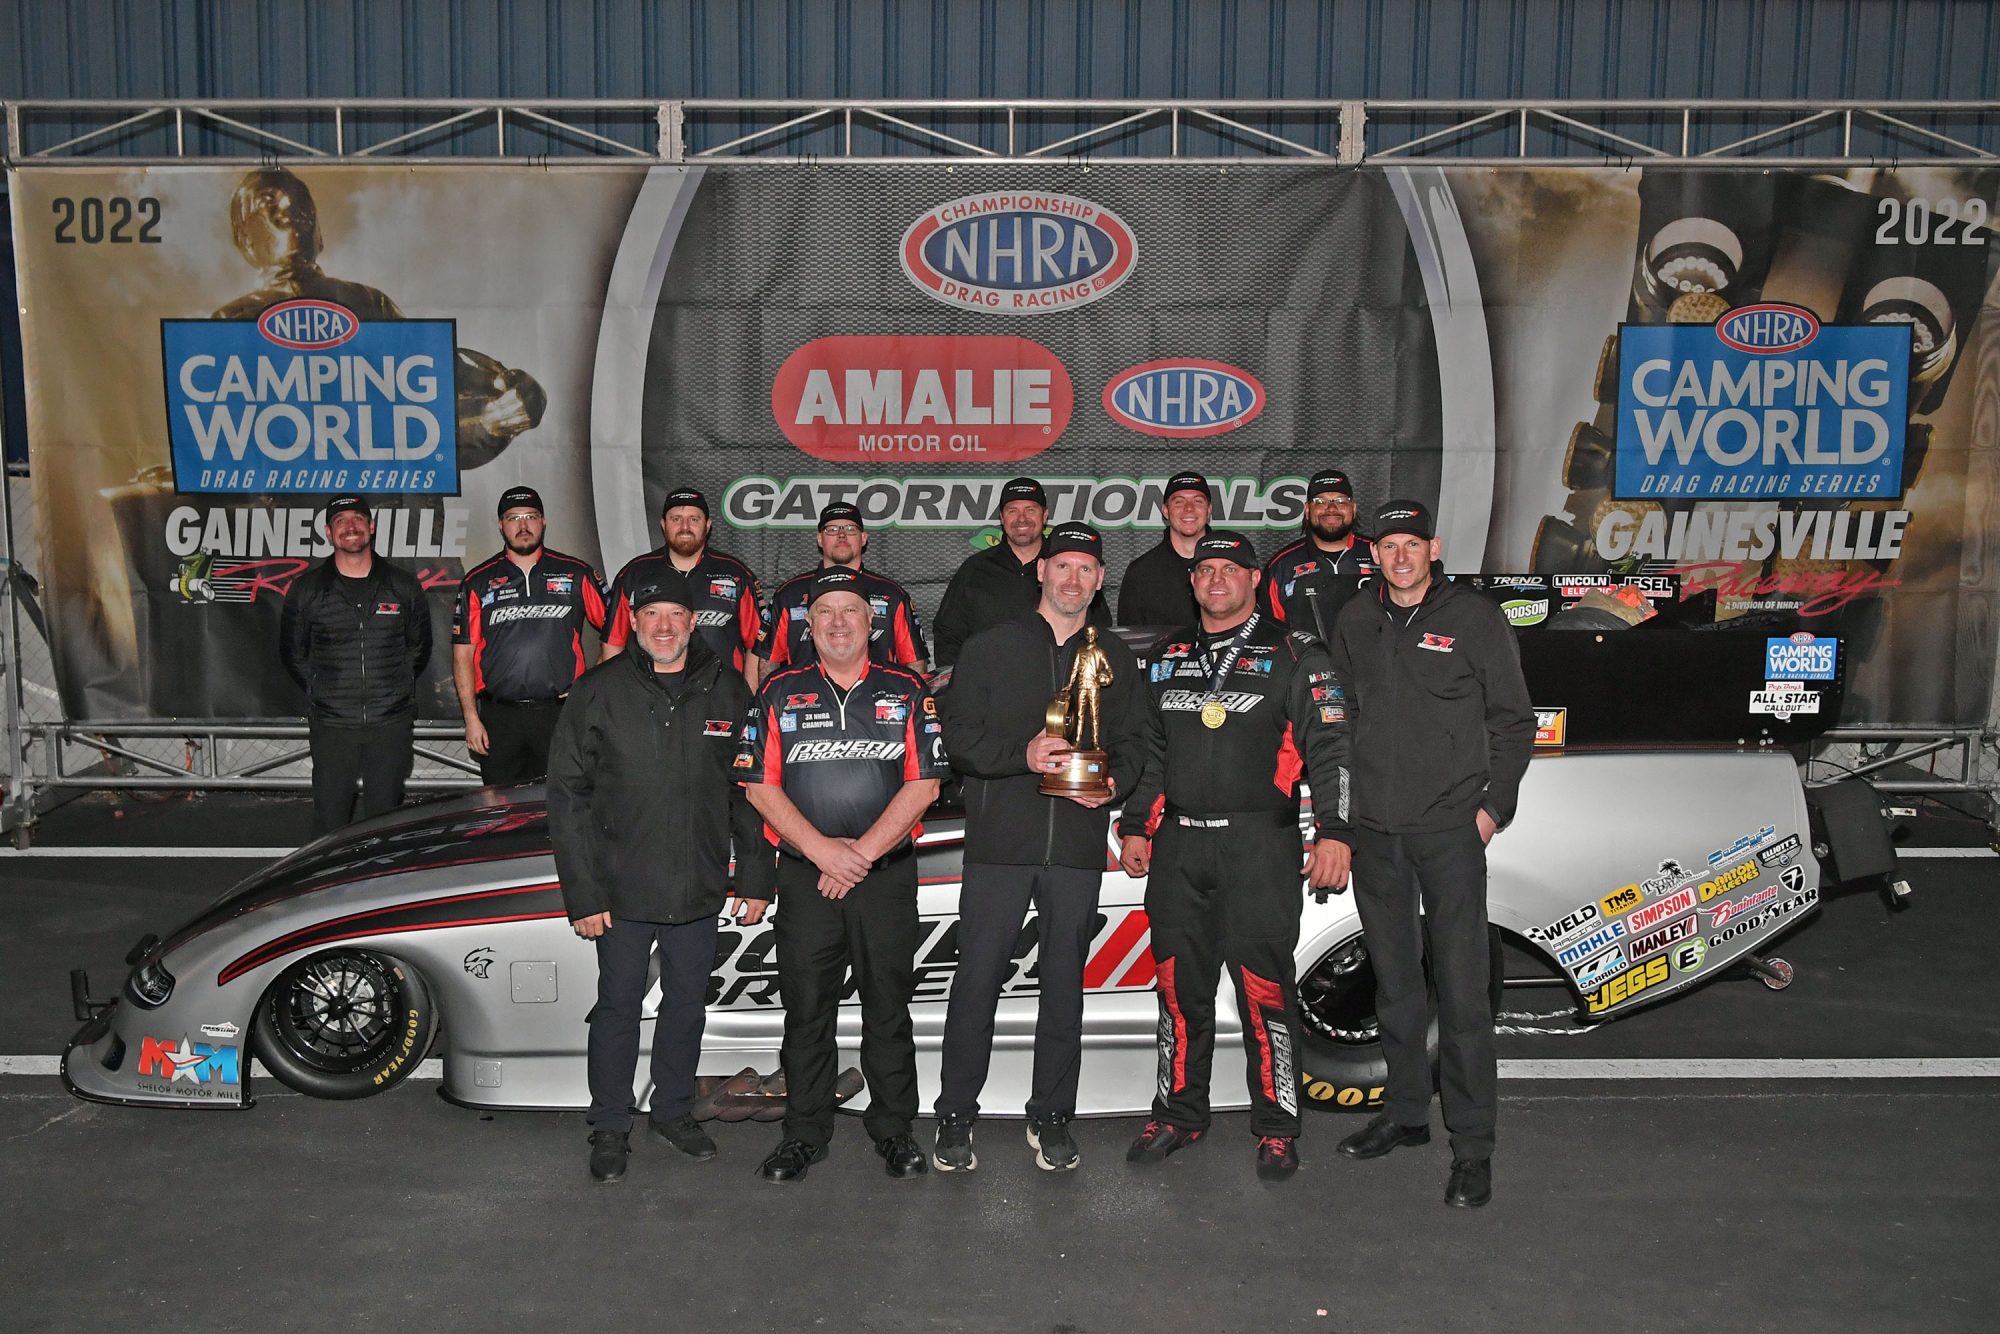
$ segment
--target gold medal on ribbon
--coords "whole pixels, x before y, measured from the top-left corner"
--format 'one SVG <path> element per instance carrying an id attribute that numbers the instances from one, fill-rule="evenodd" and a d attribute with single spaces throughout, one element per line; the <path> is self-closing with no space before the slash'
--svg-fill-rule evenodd
<path id="1" fill-rule="evenodd" d="M 1204 726 L 1212 730 L 1221 728 L 1226 721 L 1228 714 L 1224 705 L 1218 701 L 1212 700 L 1203 704 L 1200 713 L 1200 719 Z"/>

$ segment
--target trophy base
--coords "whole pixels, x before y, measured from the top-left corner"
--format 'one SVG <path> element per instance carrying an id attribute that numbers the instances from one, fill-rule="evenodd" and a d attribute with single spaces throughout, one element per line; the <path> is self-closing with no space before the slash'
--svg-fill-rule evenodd
<path id="1" fill-rule="evenodd" d="M 1072 750 L 1060 769 L 1046 774 L 1040 780 L 1039 791 L 1044 795 L 1055 796 L 1106 797 L 1110 796 L 1108 754 L 1102 751 Z"/>

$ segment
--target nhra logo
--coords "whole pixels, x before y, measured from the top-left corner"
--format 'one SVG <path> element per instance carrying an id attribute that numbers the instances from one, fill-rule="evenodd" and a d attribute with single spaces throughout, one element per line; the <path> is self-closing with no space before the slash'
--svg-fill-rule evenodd
<path id="1" fill-rule="evenodd" d="M 257 321 L 257 329 L 271 343 L 294 350 L 311 351 L 334 347 L 353 339 L 360 331 L 359 319 L 345 307 L 324 300 L 300 299 L 279 304 L 268 309 Z"/>
<path id="2" fill-rule="evenodd" d="M 899 256 L 910 281 L 936 299 L 962 308 L 998 313 L 1029 314 L 1076 307 L 1109 294 L 1129 276 L 1137 257 L 1132 231 L 1119 218 L 1091 202 L 1063 195 L 1006 191 L 979 194 L 952 200 L 924 214 L 905 232 Z"/>
<path id="3" fill-rule="evenodd" d="M 1102 403 L 1107 413 L 1117 422 L 1143 434 L 1169 438 L 1190 438 L 1219 435 L 1247 424 L 1262 413 L 1267 398 L 1263 387 L 1248 371 L 1221 363 L 1201 360 L 1162 360 L 1131 367 L 1113 378 L 1102 391 Z"/>
<path id="4" fill-rule="evenodd" d="M 1811 312 L 1801 308 L 1777 303 L 1764 303 L 1744 306 L 1728 313 L 1715 326 L 1716 336 L 1730 348 L 1756 355 L 1771 355 L 1799 350 L 1813 342 L 1821 332 L 1819 322 Z"/>
<path id="5" fill-rule="evenodd" d="M 776 425 L 794 446 L 816 458 L 840 463 L 920 455 L 975 463 L 1019 460 L 1044 451 L 1060 437 L 1071 419 L 1074 397 L 1070 374 L 1052 351 L 1028 339 L 993 336 L 876 336 L 821 337 L 797 349 L 785 360 L 773 382 L 771 404 Z"/>

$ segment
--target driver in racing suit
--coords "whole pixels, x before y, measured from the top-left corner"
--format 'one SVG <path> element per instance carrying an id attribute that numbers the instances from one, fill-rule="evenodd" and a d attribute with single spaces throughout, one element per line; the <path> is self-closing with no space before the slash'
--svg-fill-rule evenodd
<path id="1" fill-rule="evenodd" d="M 1121 865 L 1133 877 L 1150 874 L 1146 892 L 1161 1008 L 1158 1092 L 1149 1121 L 1128 1151 L 1128 1161 L 1152 1163 L 1203 1137 L 1210 1121 L 1208 1084 L 1219 968 L 1228 965 L 1241 1012 L 1259 1177 L 1282 1181 L 1297 1169 L 1296 975 L 1303 845 L 1298 816 L 1301 772 L 1310 779 L 1317 836 L 1303 870 L 1316 890 L 1345 886 L 1350 863 L 1348 701 L 1345 685 L 1321 644 L 1252 611 L 1260 571 L 1252 545 L 1238 534 L 1211 531 L 1196 547 L 1192 583 L 1200 624 L 1173 632 L 1149 654 L 1148 697 L 1161 725 L 1141 777 L 1120 817 Z"/>

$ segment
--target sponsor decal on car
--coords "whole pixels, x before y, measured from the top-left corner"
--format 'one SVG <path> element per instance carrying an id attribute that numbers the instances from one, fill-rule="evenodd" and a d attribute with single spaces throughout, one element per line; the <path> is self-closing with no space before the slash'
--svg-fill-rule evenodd
<path id="1" fill-rule="evenodd" d="M 1558 952 L 1558 962 L 1566 967 L 1587 958 L 1627 935 L 1627 925 L 1618 921 L 1608 921 L 1584 935 Z"/>
<path id="2" fill-rule="evenodd" d="M 1817 691 L 1807 690 L 1798 685 L 1782 683 L 1767 683 L 1767 687 L 1750 692 L 1748 709 L 1751 714 L 1773 716 L 1782 721 L 1798 714 L 1817 714 L 1820 710 L 1820 697 Z"/>
<path id="3" fill-rule="evenodd" d="M 1559 748 L 1566 746 L 1567 707 L 1535 709 L 1536 726 L 1533 741 L 1534 747 Z"/>
<path id="4" fill-rule="evenodd" d="M 1690 910 L 1696 906 L 1696 892 L 1691 886 L 1662 898 L 1631 913 L 1626 919 L 1627 930 L 1635 935 L 1648 930 L 1671 917 Z"/>
<path id="5" fill-rule="evenodd" d="M 1638 996 L 1643 992 L 1669 980 L 1671 973 L 1669 962 L 1663 957 L 1656 957 L 1613 977 L 1602 986 L 1586 995 L 1588 1013 L 1597 1014 Z"/>
<path id="6" fill-rule="evenodd" d="M 236 1045 L 193 1042 L 185 1034 L 175 1041 L 146 1036 L 141 1038 L 136 1071 L 142 1091 L 167 1092 L 206 1097 L 217 1096 L 217 1088 L 240 1085 L 240 1047 Z M 165 1083 L 146 1083 L 161 1079 Z"/>
<path id="7" fill-rule="evenodd" d="M 1718 933 L 1708 937 L 1709 948 L 1717 948 L 1746 934 L 1757 931 L 1793 914 L 1816 904 L 1818 900 L 1818 890 L 1809 889 L 1772 905 L 1753 917 L 1733 921 Z"/>
<path id="8" fill-rule="evenodd" d="M 1757 853 L 1757 860 L 1767 868 L 1786 865 L 1797 859 L 1803 849 L 1800 837 L 1794 834 Z"/>
<path id="9" fill-rule="evenodd" d="M 469 951 L 463 958 L 462 965 L 463 971 L 474 978 L 483 980 L 488 978 L 490 968 L 495 959 L 495 952 L 489 947 L 482 946 Z"/>
<path id="10" fill-rule="evenodd" d="M 1779 682 L 1829 681 L 1835 678 L 1839 642 L 1837 638 L 1816 636 L 1809 632 L 1799 631 L 1787 638 L 1767 638 L 1765 675 L 1766 681 Z"/>
<path id="11" fill-rule="evenodd" d="M 1168 438 L 1195 438 L 1222 434 L 1243 427 L 1262 413 L 1267 397 L 1262 383 L 1247 370 L 1219 362 L 1200 360 L 1158 360 L 1131 367 L 1113 377 L 1102 392 L 1102 405 L 1114 421 L 1144 434 Z"/>
<path id="12" fill-rule="evenodd" d="M 1718 928 L 1745 912 L 1759 907 L 1775 899 L 1781 891 L 1778 885 L 1771 885 L 1741 899 L 1723 901 L 1709 910 L 1711 928 Z"/>
<path id="13" fill-rule="evenodd" d="M 1755 880 L 1759 871 L 1754 861 L 1747 861 L 1718 874 L 1715 878 L 1702 882 L 1699 887 L 1700 901 L 1705 904 L 1709 901 Z"/>
<path id="14" fill-rule="evenodd" d="M 1636 883 L 1626 886 L 1601 899 L 1599 903 L 1605 915 L 1614 916 L 1630 911 L 1640 906 L 1644 897 Z"/>
<path id="15" fill-rule="evenodd" d="M 1659 864 L 1659 873 L 1640 882 L 1642 890 L 1649 895 L 1665 893 L 1699 877 L 1699 872 L 1691 872 L 1675 859 L 1663 859 Z"/>
<path id="16" fill-rule="evenodd" d="M 1691 911 L 1640 936 L 1636 934 L 1626 947 L 1630 958 L 1635 963 L 1661 953 L 1694 935 L 1698 929 L 1697 913 Z"/>
<path id="17" fill-rule="evenodd" d="M 216 1023 L 209 1023 L 200 1025 L 199 1030 L 205 1037 L 220 1039 L 229 1039 L 237 1037 L 241 1030 L 237 1024 L 227 1021 Z"/>
<path id="18" fill-rule="evenodd" d="M 1529 627 L 1543 624 L 1548 619 L 1550 602 L 1547 597 L 1535 598 L 1515 598 L 1502 601 L 1499 606 L 1510 625 L 1516 627 Z"/>
<path id="19" fill-rule="evenodd" d="M 1739 854 L 1753 848 L 1761 846 L 1776 836 L 1775 826 L 1765 825 L 1756 832 L 1740 836 L 1731 846 L 1711 851 L 1707 857 L 1707 862 L 1710 867 L 1732 859 Z"/>
<path id="20" fill-rule="evenodd" d="M 1120 218 L 1090 201 L 1064 195 L 1031 191 L 995 191 L 952 199 L 926 212 L 905 231 L 900 248 L 901 265 L 911 281 L 933 298 L 966 309 L 1004 314 L 1031 314 L 1072 308 L 1107 296 L 1129 277 L 1138 258 L 1134 234 Z"/>
<path id="21" fill-rule="evenodd" d="M 1698 971 L 1704 962 L 1707 950 L 1707 943 L 1697 934 L 1691 939 L 1675 947 L 1669 956 L 1676 973 L 1688 974 Z"/>
<path id="22" fill-rule="evenodd" d="M 1574 980 L 1579 990 L 1588 991 L 1600 986 L 1611 977 L 1625 970 L 1630 962 L 1622 948 L 1615 947 L 1609 951 L 1578 966 L 1574 974 Z"/>
<path id="23" fill-rule="evenodd" d="M 1530 929 L 1528 933 L 1531 937 L 1547 943 L 1558 943 L 1578 930 L 1599 918 L 1601 914 L 1597 904 L 1591 901 L 1582 905 L 1543 927 Z"/>

